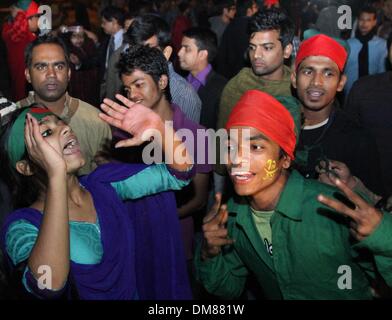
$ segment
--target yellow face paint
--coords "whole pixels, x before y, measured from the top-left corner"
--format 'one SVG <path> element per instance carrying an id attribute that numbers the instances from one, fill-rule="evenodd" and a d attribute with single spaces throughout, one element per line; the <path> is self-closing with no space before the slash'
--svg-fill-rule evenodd
<path id="1" fill-rule="evenodd" d="M 266 173 L 265 177 L 263 177 L 263 180 L 272 179 L 275 175 L 278 170 L 277 165 L 275 160 L 269 159 L 266 164 L 264 168 L 264 169 Z"/>

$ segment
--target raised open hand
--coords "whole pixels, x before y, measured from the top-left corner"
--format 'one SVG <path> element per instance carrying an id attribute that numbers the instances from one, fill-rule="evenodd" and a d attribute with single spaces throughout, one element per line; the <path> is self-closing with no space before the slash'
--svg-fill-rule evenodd
<path id="1" fill-rule="evenodd" d="M 383 213 L 372 206 L 354 192 L 343 182 L 339 179 L 332 179 L 334 185 L 342 191 L 351 202 L 355 205 L 354 209 L 351 208 L 339 201 L 332 199 L 320 194 L 318 197 L 318 201 L 335 210 L 339 213 L 351 218 L 350 227 L 350 231 L 353 237 L 359 241 L 363 240 L 367 236 L 371 234 L 377 227 L 381 221 Z"/>
<path id="2" fill-rule="evenodd" d="M 114 147 L 127 147 L 139 145 L 146 141 L 149 141 L 158 131 L 162 137 L 164 130 L 164 125 L 159 115 L 148 108 L 140 104 L 134 103 L 122 95 L 117 94 L 116 98 L 126 106 L 123 106 L 109 99 L 104 99 L 103 104 L 101 104 L 101 109 L 106 113 L 100 113 L 99 117 L 111 125 L 127 132 L 133 135 L 132 138 L 120 141 Z"/>
<path id="3" fill-rule="evenodd" d="M 39 125 L 37 120 L 28 113 L 26 117 L 25 130 L 25 137 L 26 147 L 29 155 L 31 159 L 47 172 L 48 176 L 51 177 L 52 175 L 66 171 L 66 163 L 62 155 L 62 151 L 59 143 L 54 146 L 50 145 L 43 137 L 39 129 Z"/>
<path id="4" fill-rule="evenodd" d="M 225 225 L 228 219 L 228 215 L 227 206 L 221 204 L 222 195 L 218 192 L 215 197 L 215 202 L 213 206 L 210 211 L 203 220 L 203 227 L 202 225 L 204 240 L 203 238 L 202 255 L 202 259 L 212 258 L 220 253 L 222 246 L 231 244 L 235 241 L 228 238 L 228 232 Z"/>

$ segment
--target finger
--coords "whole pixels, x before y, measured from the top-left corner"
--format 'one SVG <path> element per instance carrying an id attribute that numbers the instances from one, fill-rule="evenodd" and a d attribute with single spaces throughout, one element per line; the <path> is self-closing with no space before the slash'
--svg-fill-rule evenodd
<path id="1" fill-rule="evenodd" d="M 129 108 L 133 107 L 136 104 L 130 100 L 122 95 L 121 94 L 117 94 L 114 96 L 126 106 Z"/>
<path id="2" fill-rule="evenodd" d="M 319 196 L 318 194 L 317 200 L 327 206 L 333 209 L 339 213 L 349 217 L 356 221 L 357 217 L 357 213 L 353 210 L 348 207 L 341 202 L 332 199 L 320 194 Z"/>
<path id="3" fill-rule="evenodd" d="M 139 146 L 143 141 L 139 139 L 133 138 L 129 139 L 122 140 L 120 141 L 115 144 L 115 148 L 121 148 L 126 147 Z"/>
<path id="4" fill-rule="evenodd" d="M 123 106 L 112 100 L 108 98 L 106 98 L 103 100 L 103 104 L 105 104 L 114 110 L 122 114 L 127 112 L 128 110 L 128 108 Z"/>
<path id="5" fill-rule="evenodd" d="M 215 194 L 215 200 L 214 204 L 209 212 L 205 217 L 203 220 L 203 223 L 207 223 L 214 219 L 216 216 L 219 210 L 221 204 L 222 194 L 219 192 Z"/>
<path id="6" fill-rule="evenodd" d="M 122 128 L 121 123 L 122 125 L 122 121 L 116 119 L 103 113 L 99 113 L 98 115 L 100 119 L 101 119 L 106 122 L 112 126 L 116 127 L 121 129 Z"/>
<path id="7" fill-rule="evenodd" d="M 325 169 L 326 167 L 326 162 L 323 160 L 321 160 L 318 164 L 317 168 L 318 167 L 320 169 Z"/>
<path id="8" fill-rule="evenodd" d="M 31 151 L 32 145 L 32 141 L 31 126 L 31 122 L 28 114 L 26 115 L 25 126 L 25 140 L 28 152 L 30 149 Z"/>
<path id="9" fill-rule="evenodd" d="M 353 202 L 356 206 L 360 208 L 364 208 L 369 206 L 369 204 L 358 195 L 354 192 L 343 182 L 339 179 L 332 179 L 337 188 L 341 190 L 351 202 Z"/>
<path id="10" fill-rule="evenodd" d="M 29 114 L 28 113 L 28 118 L 25 120 L 28 122 L 29 134 L 32 148 L 37 148 L 37 142 L 34 135 L 34 124 L 33 119 L 36 120 L 36 119 Z"/>
<path id="11" fill-rule="evenodd" d="M 222 205 L 220 209 L 219 216 L 219 220 L 220 218 L 219 224 L 220 226 L 224 226 L 227 222 L 229 217 L 226 205 Z"/>
<path id="12" fill-rule="evenodd" d="M 228 234 L 228 231 L 225 227 L 224 229 L 212 229 L 204 230 L 204 237 L 206 240 L 214 238 L 227 238 Z"/>
<path id="13" fill-rule="evenodd" d="M 115 119 L 120 120 L 124 119 L 124 113 L 117 111 L 110 106 L 106 104 L 102 103 L 101 105 L 101 109 L 108 115 Z"/>
<path id="14" fill-rule="evenodd" d="M 352 237 L 359 241 L 360 241 L 364 238 L 354 229 L 350 228 L 349 231 Z"/>
<path id="15" fill-rule="evenodd" d="M 221 238 L 212 238 L 207 241 L 207 244 L 210 246 L 219 246 L 230 245 L 234 243 L 235 241 L 233 239 Z"/>
<path id="16" fill-rule="evenodd" d="M 32 128 L 33 138 L 33 143 L 35 142 L 38 144 L 42 143 L 43 139 L 44 140 L 39 129 L 39 124 L 36 118 L 30 116 Z"/>

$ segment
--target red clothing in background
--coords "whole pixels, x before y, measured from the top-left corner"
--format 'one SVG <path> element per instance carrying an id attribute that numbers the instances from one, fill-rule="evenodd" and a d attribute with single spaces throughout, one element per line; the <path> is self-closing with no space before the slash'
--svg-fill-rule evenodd
<path id="1" fill-rule="evenodd" d="M 35 34 L 29 31 L 27 18 L 24 12 L 18 12 L 14 20 L 10 22 L 6 22 L 3 26 L 2 31 L 2 37 L 7 48 L 7 57 L 11 81 L 11 93 L 13 101 L 18 101 L 26 97 L 26 81 L 24 73 L 25 68 L 24 57 L 24 53 L 26 46 L 36 38 Z"/>

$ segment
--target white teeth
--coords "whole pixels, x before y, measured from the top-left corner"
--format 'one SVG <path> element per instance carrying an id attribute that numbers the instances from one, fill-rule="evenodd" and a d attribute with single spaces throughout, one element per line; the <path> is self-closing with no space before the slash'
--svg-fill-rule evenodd
<path id="1" fill-rule="evenodd" d="M 239 176 L 248 176 L 253 174 L 249 172 L 243 172 L 237 171 L 239 172 L 233 172 L 232 175 Z"/>
<path id="2" fill-rule="evenodd" d="M 71 149 L 76 145 L 76 141 L 77 140 L 73 139 L 71 140 L 66 144 L 64 149 Z"/>

